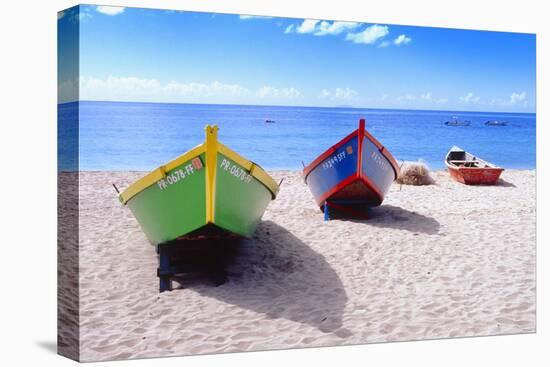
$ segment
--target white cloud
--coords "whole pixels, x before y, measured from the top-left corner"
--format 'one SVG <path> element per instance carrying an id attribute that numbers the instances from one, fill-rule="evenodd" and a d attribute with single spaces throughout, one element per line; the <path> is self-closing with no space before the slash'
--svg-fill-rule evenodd
<path id="1" fill-rule="evenodd" d="M 292 33 L 295 27 L 295 25 L 294 24 L 290 24 L 290 25 L 286 27 L 284 34 L 285 32 L 285 34 Z"/>
<path id="2" fill-rule="evenodd" d="M 80 77 L 80 83 L 81 95 L 82 99 L 110 99 L 118 96 L 122 97 L 127 96 L 135 96 L 141 94 L 158 94 L 161 89 L 161 84 L 155 79 L 142 79 L 134 77 L 118 77 L 110 76 L 105 79 L 102 79 L 90 77 Z"/>
<path id="3" fill-rule="evenodd" d="M 459 98 L 462 103 L 470 104 L 478 104 L 480 101 L 480 97 L 478 96 L 476 96 L 471 92 L 470 91 L 467 95 L 460 97 Z"/>
<path id="4" fill-rule="evenodd" d="M 125 9 L 124 7 L 112 6 L 96 6 L 96 11 L 103 14 L 112 16 L 115 15 L 123 13 Z"/>
<path id="5" fill-rule="evenodd" d="M 231 84 L 215 81 L 208 83 L 171 81 L 163 83 L 156 79 L 150 79 L 127 76 L 109 76 L 105 78 L 81 77 L 79 81 L 80 89 L 80 100 L 87 100 L 162 102 L 233 103 L 249 103 L 258 102 L 258 98 L 270 104 L 275 100 L 294 100 L 302 98 L 303 94 L 295 87 L 276 88 L 266 85 L 254 92 L 238 84 Z M 70 96 L 74 95 L 74 88 L 71 84 L 60 86 L 60 94 Z"/>
<path id="6" fill-rule="evenodd" d="M 417 99 L 415 95 L 409 94 L 405 94 L 407 95 L 399 96 L 395 99 L 400 102 L 405 101 L 413 101 Z"/>
<path id="7" fill-rule="evenodd" d="M 273 17 L 268 16 L 264 16 L 246 15 L 239 15 L 239 19 L 243 20 L 260 19 L 269 19 Z"/>
<path id="8" fill-rule="evenodd" d="M 299 33 L 312 33 L 315 31 L 316 27 L 319 22 L 319 20 L 305 19 L 302 23 L 302 24 L 296 27 L 296 32 Z"/>
<path id="9" fill-rule="evenodd" d="M 349 22 L 344 22 L 336 21 L 332 22 L 328 21 L 322 21 L 310 19 L 305 19 L 302 23 L 298 25 L 292 24 L 286 27 L 285 32 L 286 34 L 296 32 L 294 33 L 307 34 L 313 34 L 317 36 L 332 35 L 337 35 L 355 28 L 359 26 L 361 23 Z"/>
<path id="10" fill-rule="evenodd" d="M 358 94 L 356 91 L 348 87 L 344 87 L 346 88 L 335 88 L 332 92 L 331 90 L 323 89 L 321 92 L 321 97 L 325 99 L 328 99 L 336 101 L 346 101 L 353 100 Z"/>
<path id="11" fill-rule="evenodd" d="M 489 105 L 500 106 L 520 106 L 527 107 L 528 105 L 527 94 L 524 90 L 523 92 L 514 92 L 510 95 L 508 99 L 496 98 L 491 99 L 488 103 Z"/>
<path id="12" fill-rule="evenodd" d="M 336 22 L 321 21 L 317 26 L 313 34 L 318 36 L 329 35 L 337 35 L 345 31 L 353 29 L 359 26 L 361 23 L 349 22 L 342 22 L 334 21 Z"/>
<path id="13" fill-rule="evenodd" d="M 235 84 L 226 84 L 216 81 L 208 84 L 192 82 L 190 83 L 183 83 L 172 81 L 162 88 L 169 93 L 175 93 L 181 96 L 206 97 L 221 96 L 244 96 L 250 93 L 248 89 Z"/>
<path id="14" fill-rule="evenodd" d="M 382 26 L 375 24 L 377 25 L 372 25 L 368 27 L 362 31 L 357 33 L 349 33 L 346 35 L 346 39 L 354 43 L 367 44 L 373 44 L 378 40 L 386 36 L 389 32 L 388 26 Z"/>
<path id="15" fill-rule="evenodd" d="M 410 93 L 405 95 L 399 96 L 395 99 L 399 102 L 410 102 L 414 101 L 427 102 L 439 104 L 443 104 L 447 102 L 449 100 L 446 98 L 438 98 L 428 91 L 428 92 L 423 93 L 418 96 L 411 94 Z"/>
<path id="16" fill-rule="evenodd" d="M 291 24 L 286 27 L 284 33 L 287 34 L 291 33 L 312 34 L 317 36 L 334 35 L 345 33 L 345 40 L 360 44 L 373 44 L 389 34 L 389 27 L 385 25 L 379 25 L 377 24 L 369 26 L 358 32 L 352 32 L 363 24 L 355 22 L 327 21 L 322 21 L 310 19 L 305 19 L 300 25 Z M 396 45 L 407 44 L 411 42 L 411 38 L 401 35 L 392 42 Z M 379 43 L 377 47 L 382 48 L 390 46 L 392 43 L 389 41 L 384 41 Z"/>
<path id="17" fill-rule="evenodd" d="M 145 79 L 134 77 L 122 77 L 110 76 L 104 79 L 89 77 L 81 77 L 79 81 L 80 89 L 80 99 L 85 100 L 139 101 L 160 101 L 183 102 L 191 100 L 202 100 L 206 99 L 227 100 L 249 96 L 249 90 L 241 86 L 234 84 L 227 84 L 216 81 L 209 83 L 199 83 L 195 82 L 183 83 L 175 81 L 171 81 L 167 83 L 162 83 L 155 79 Z"/>
<path id="18" fill-rule="evenodd" d="M 449 100 L 446 98 L 437 98 L 432 95 L 431 92 L 427 92 L 425 93 L 420 95 L 420 99 L 424 100 L 425 101 L 431 102 L 439 104 L 443 104 L 447 102 Z"/>
<path id="19" fill-rule="evenodd" d="M 405 45 L 411 42 L 413 40 L 404 34 L 402 34 L 398 36 L 393 42 L 396 46 Z"/>
<path id="20" fill-rule="evenodd" d="M 269 86 L 263 86 L 258 90 L 257 95 L 261 98 L 276 98 L 293 99 L 300 98 L 303 96 L 300 91 L 293 87 L 287 88 L 276 88 Z"/>
<path id="21" fill-rule="evenodd" d="M 518 104 L 522 102 L 526 102 L 526 92 L 524 91 L 520 93 L 513 92 L 510 97 L 509 102 L 510 105 L 514 105 Z"/>

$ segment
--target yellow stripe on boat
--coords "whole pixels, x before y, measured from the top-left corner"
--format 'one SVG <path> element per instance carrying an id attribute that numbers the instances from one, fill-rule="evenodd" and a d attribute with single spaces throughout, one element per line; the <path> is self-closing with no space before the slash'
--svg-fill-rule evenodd
<path id="1" fill-rule="evenodd" d="M 268 173 L 264 171 L 261 167 L 245 158 L 230 149 L 221 143 L 218 143 L 218 151 L 244 168 L 249 172 L 249 174 L 255 178 L 270 190 L 274 199 L 279 191 L 279 186 Z"/>
<path id="2" fill-rule="evenodd" d="M 157 182 L 166 177 L 166 173 L 197 156 L 206 152 L 206 163 L 205 161 L 207 179 L 205 180 L 206 190 L 206 218 L 207 222 L 213 222 L 214 214 L 215 181 L 217 166 L 217 152 L 219 152 L 244 168 L 255 178 L 266 187 L 268 187 L 274 199 L 279 191 L 279 186 L 268 173 L 259 166 L 238 154 L 218 141 L 217 136 L 218 127 L 207 125 L 205 129 L 207 137 L 206 142 L 195 147 L 178 157 L 153 171 L 140 179 L 131 185 L 118 196 L 120 200 L 124 205 L 133 197 L 139 193 Z"/>
<path id="3" fill-rule="evenodd" d="M 205 149 L 204 142 L 185 153 L 164 165 L 165 171 L 168 172 L 174 169 L 184 163 L 201 154 L 205 151 Z"/>
<path id="4" fill-rule="evenodd" d="M 218 148 L 217 135 L 218 127 L 215 125 L 212 126 L 208 125 L 205 127 L 206 135 L 206 178 L 205 182 L 206 186 L 206 223 L 214 223 L 214 218 L 215 179 L 217 166 L 217 154 Z"/>
<path id="5" fill-rule="evenodd" d="M 121 193 L 120 192 L 119 198 L 122 203 L 125 204 L 133 197 L 139 193 L 162 179 L 166 177 L 166 173 L 172 170 L 187 161 L 188 161 L 204 152 L 205 148 L 203 144 L 197 146 L 166 164 L 160 167 L 138 180 Z"/>

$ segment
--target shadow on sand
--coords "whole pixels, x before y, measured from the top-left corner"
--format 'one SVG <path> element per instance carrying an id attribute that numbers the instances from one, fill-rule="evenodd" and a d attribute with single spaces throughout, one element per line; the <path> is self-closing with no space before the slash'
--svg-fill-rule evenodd
<path id="1" fill-rule="evenodd" d="M 497 182 L 495 186 L 506 187 L 515 187 L 517 186 L 512 183 L 502 179 L 501 177 Z"/>
<path id="2" fill-rule="evenodd" d="M 352 334 L 342 327 L 342 315 L 348 299 L 341 280 L 322 255 L 316 252 L 284 228 L 271 221 L 264 221 L 259 224 L 253 238 L 233 241 L 224 245 L 224 261 L 218 265 L 224 267 L 227 278 L 225 283 L 216 287 L 204 277 L 180 277 L 174 279 L 185 288 L 192 289 L 203 295 L 259 313 L 265 314 L 274 319 L 282 318 L 310 325 L 326 333 L 334 333 L 343 338 Z"/>
<path id="3" fill-rule="evenodd" d="M 360 221 L 366 224 L 378 227 L 399 229 L 417 233 L 423 233 L 433 235 L 439 232 L 440 225 L 438 221 L 433 218 L 411 211 L 398 207 L 390 205 L 382 205 L 382 206 L 369 209 L 368 214 L 369 219 Z"/>

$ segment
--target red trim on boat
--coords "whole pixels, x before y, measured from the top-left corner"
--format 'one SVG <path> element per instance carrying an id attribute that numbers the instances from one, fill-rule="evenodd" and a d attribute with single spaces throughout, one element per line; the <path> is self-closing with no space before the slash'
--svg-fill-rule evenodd
<path id="1" fill-rule="evenodd" d="M 317 201 L 318 205 L 322 205 L 326 199 L 333 195 L 353 182 L 360 179 L 357 175 L 357 173 L 353 173 L 355 174 L 349 176 L 330 189 L 326 191 L 326 192 L 319 196 L 319 200 Z"/>
<path id="2" fill-rule="evenodd" d="M 363 140 L 362 138 L 365 134 L 365 120 L 360 118 L 359 122 L 358 135 L 358 145 L 357 168 L 356 170 L 358 174 L 358 176 L 361 176 L 362 170 L 362 160 Z"/>
<path id="3" fill-rule="evenodd" d="M 304 179 L 306 179 L 308 174 L 318 165 L 325 159 L 329 156 L 333 154 L 336 149 L 333 145 L 326 151 L 321 155 L 319 156 L 312 162 L 307 166 L 303 168 L 303 173 Z"/>
<path id="4" fill-rule="evenodd" d="M 459 182 L 469 185 L 492 185 L 496 184 L 501 174 L 504 170 L 504 168 L 493 165 L 490 163 L 479 158 L 479 160 L 491 166 L 483 167 L 470 167 L 460 166 L 450 162 L 450 155 L 453 150 L 451 149 L 447 154 L 445 158 L 445 163 L 452 178 Z M 472 154 L 463 150 L 461 150 L 467 154 Z"/>
<path id="5" fill-rule="evenodd" d="M 317 202 L 318 205 L 323 205 L 326 200 L 350 184 L 357 180 L 361 181 L 378 196 L 382 203 L 384 196 L 380 190 L 377 187 L 369 178 L 365 177 L 358 176 L 356 172 L 356 174 L 351 175 L 321 195 L 320 194 L 319 199 Z"/>
<path id="6" fill-rule="evenodd" d="M 383 201 L 384 197 L 384 196 L 377 186 L 366 176 L 361 176 L 360 179 L 373 191 L 377 194 L 381 202 Z"/>
<path id="7" fill-rule="evenodd" d="M 303 175 L 305 181 L 310 172 L 324 160 L 332 154 L 334 153 L 334 151 L 357 135 L 358 130 L 355 130 L 349 134 L 340 141 L 328 149 L 307 166 L 303 170 Z"/>
<path id="8" fill-rule="evenodd" d="M 380 200 L 383 201 L 384 196 L 374 183 L 365 175 L 362 174 L 362 156 L 363 142 L 362 135 L 367 138 L 378 148 L 380 153 L 388 160 L 394 171 L 395 178 L 397 178 L 399 174 L 399 167 L 395 159 L 389 151 L 375 138 L 365 129 L 365 119 L 360 119 L 359 123 L 359 127 L 337 143 L 328 149 L 307 166 L 303 170 L 303 177 L 307 185 L 307 177 L 311 171 L 319 165 L 323 161 L 331 155 L 341 146 L 356 136 L 358 137 L 358 142 L 357 161 L 358 161 L 356 173 L 348 177 L 332 188 L 328 190 L 320 196 L 319 206 L 329 197 L 343 188 L 348 184 L 352 182 L 354 178 L 360 179 L 373 191 L 378 195 Z"/>

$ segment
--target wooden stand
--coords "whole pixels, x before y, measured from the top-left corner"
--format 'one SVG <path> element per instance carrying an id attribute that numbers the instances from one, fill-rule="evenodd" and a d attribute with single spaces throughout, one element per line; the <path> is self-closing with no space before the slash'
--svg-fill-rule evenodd
<path id="1" fill-rule="evenodd" d="M 171 268 L 169 254 L 167 250 L 166 245 L 159 245 L 156 247 L 158 256 L 159 266 L 157 269 L 157 275 L 159 278 L 159 293 L 167 290 L 172 290 L 172 281 L 171 279 L 174 274 L 176 269 Z"/>
<path id="2" fill-rule="evenodd" d="M 224 263 L 228 254 L 226 241 L 220 240 L 210 240 L 208 241 L 186 241 L 174 242 L 157 245 L 158 262 L 157 275 L 159 278 L 159 292 L 163 292 L 167 290 L 172 290 L 172 279 L 177 275 L 196 272 L 205 272 L 209 274 L 215 286 L 221 285 L 226 282 L 226 277 L 224 269 Z"/>

